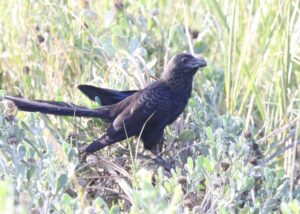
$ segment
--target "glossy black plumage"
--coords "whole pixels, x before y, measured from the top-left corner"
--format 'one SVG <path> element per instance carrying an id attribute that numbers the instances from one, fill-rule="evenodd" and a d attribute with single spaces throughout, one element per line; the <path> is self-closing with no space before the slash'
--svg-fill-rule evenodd
<path id="1" fill-rule="evenodd" d="M 140 134 L 146 149 L 152 150 L 162 137 L 163 133 L 165 127 L 173 122 L 183 111 L 191 95 L 193 77 L 198 68 L 206 66 L 206 62 L 203 58 L 194 56 L 189 54 L 179 54 L 171 59 L 162 75 L 160 79 L 154 82 L 143 89 L 138 91 L 116 91 L 109 89 L 97 88 L 93 86 L 82 85 L 78 88 L 92 100 L 99 96 L 103 107 L 96 109 L 89 109 L 71 104 L 61 102 L 47 101 L 30 101 L 20 98 L 10 97 L 6 97 L 6 99 L 12 100 L 20 110 L 29 111 L 37 111 L 49 114 L 73 116 L 92 117 L 99 117 L 109 122 L 109 126 L 105 134 L 91 144 L 86 148 L 86 152 L 91 153 L 132 136 L 139 136 Z"/>
<path id="2" fill-rule="evenodd" d="M 84 93 L 90 100 L 95 101 L 97 97 L 98 97 L 101 103 L 101 105 L 109 105 L 114 104 L 130 96 L 136 92 L 137 92 L 137 90 L 119 91 L 109 89 L 101 88 L 89 85 L 79 85 L 78 87 L 82 93 Z"/>

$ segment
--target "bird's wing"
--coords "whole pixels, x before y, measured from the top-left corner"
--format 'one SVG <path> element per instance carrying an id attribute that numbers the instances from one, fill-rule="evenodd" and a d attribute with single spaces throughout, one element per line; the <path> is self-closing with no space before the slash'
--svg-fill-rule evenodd
<path id="1" fill-rule="evenodd" d="M 140 134 L 142 129 L 145 124 L 149 124 L 155 127 L 160 126 L 164 128 L 168 121 L 171 113 L 173 104 L 172 99 L 172 93 L 169 87 L 161 83 L 153 84 L 138 93 L 138 96 L 129 103 L 123 110 L 114 120 L 107 132 L 108 136 L 113 137 L 123 135 L 125 129 L 125 134 L 124 139 L 131 136 Z"/>
<path id="2" fill-rule="evenodd" d="M 86 149 L 86 152 L 94 152 L 112 144 L 130 137 L 140 135 L 144 128 L 158 130 L 160 133 L 168 123 L 170 115 L 172 114 L 173 108 L 172 93 L 170 89 L 162 83 L 155 83 L 138 92 L 114 105 L 108 106 L 113 119 L 105 135 L 91 143 Z"/>
<path id="3" fill-rule="evenodd" d="M 138 90 L 119 91 L 109 89 L 101 88 L 89 85 L 79 85 L 78 87 L 82 93 L 86 95 L 90 100 L 95 101 L 97 96 L 100 99 L 101 103 L 103 106 L 107 105 L 111 105 L 117 103 L 134 94 Z"/>

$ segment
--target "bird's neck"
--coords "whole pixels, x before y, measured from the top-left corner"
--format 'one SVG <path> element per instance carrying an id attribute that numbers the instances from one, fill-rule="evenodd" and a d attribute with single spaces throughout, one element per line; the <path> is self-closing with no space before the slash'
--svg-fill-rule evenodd
<path id="1" fill-rule="evenodd" d="M 166 72 L 163 76 L 162 74 L 161 80 L 163 81 L 170 87 L 172 91 L 176 93 L 180 93 L 191 94 L 192 87 L 193 75 L 189 76 L 191 77 L 185 75 L 182 73 L 170 72 Z"/>

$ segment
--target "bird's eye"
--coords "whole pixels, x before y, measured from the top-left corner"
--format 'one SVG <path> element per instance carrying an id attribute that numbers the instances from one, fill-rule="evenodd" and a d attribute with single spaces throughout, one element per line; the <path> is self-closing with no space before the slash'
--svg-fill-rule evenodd
<path id="1" fill-rule="evenodd" d="M 183 62 L 181 63 L 187 63 L 188 59 L 185 57 L 183 57 L 181 61 Z"/>

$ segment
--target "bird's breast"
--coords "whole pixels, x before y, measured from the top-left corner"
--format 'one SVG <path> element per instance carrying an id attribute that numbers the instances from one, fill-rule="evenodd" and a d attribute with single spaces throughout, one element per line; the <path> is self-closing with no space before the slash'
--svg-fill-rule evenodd
<path id="1" fill-rule="evenodd" d="M 172 122 L 177 119 L 178 116 L 183 112 L 185 108 L 188 103 L 188 101 L 191 95 L 191 92 L 186 91 L 182 93 L 175 93 L 173 96 L 173 112 L 172 116 L 171 121 Z"/>

